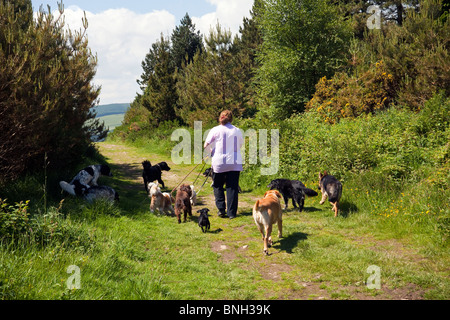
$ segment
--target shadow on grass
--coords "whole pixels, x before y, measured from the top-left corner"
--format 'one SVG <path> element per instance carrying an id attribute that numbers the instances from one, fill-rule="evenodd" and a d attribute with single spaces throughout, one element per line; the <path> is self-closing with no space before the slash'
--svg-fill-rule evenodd
<path id="1" fill-rule="evenodd" d="M 344 217 L 342 218 L 347 218 L 351 215 L 357 213 L 359 210 L 357 206 L 356 205 L 345 200 L 344 200 L 340 202 L 339 207 L 339 216 Z M 332 212 L 334 217 L 334 211 L 332 211 L 332 205 L 327 201 L 326 203 L 322 205 L 322 209 L 311 208 L 307 209 L 312 209 L 314 210 L 306 210 L 307 208 L 306 208 L 305 207 L 305 211 L 311 211 L 309 212 L 318 211 L 327 211 Z"/>
<path id="2" fill-rule="evenodd" d="M 297 247 L 299 242 L 304 241 L 308 239 L 309 234 L 304 233 L 300 232 L 295 232 L 284 238 L 281 238 L 278 243 L 274 246 L 273 247 L 282 251 L 284 251 L 288 253 L 293 253 L 293 249 Z"/>
<path id="3" fill-rule="evenodd" d="M 252 216 L 253 214 L 252 209 L 249 209 L 245 210 L 239 210 L 238 218 L 240 216 Z"/>
<path id="4" fill-rule="evenodd" d="M 113 175 L 108 182 L 110 187 L 114 188 L 120 195 L 119 207 L 125 211 L 127 215 L 132 215 L 137 212 L 147 210 L 149 211 L 150 200 L 144 187 L 143 181 L 141 177 L 142 175 L 142 169 L 135 164 L 110 163 Z"/>
<path id="5" fill-rule="evenodd" d="M 358 209 L 356 205 L 345 200 L 341 202 L 339 206 L 339 213 L 342 217 L 346 218 L 350 216 L 350 215 L 358 212 Z"/>

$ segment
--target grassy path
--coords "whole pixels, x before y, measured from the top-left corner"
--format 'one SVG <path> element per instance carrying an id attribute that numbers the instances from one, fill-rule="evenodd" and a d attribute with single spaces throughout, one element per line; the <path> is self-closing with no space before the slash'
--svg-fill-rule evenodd
<path id="1" fill-rule="evenodd" d="M 102 143 L 98 147 L 116 173 L 113 183 L 121 197 L 120 207 L 131 223 L 123 226 L 130 233 L 128 245 L 133 247 L 132 253 L 140 257 L 137 267 L 134 260 L 128 262 L 136 269 L 144 268 L 152 281 L 148 285 L 148 277 L 137 277 L 136 291 L 139 298 L 198 299 L 420 299 L 448 296 L 448 269 L 444 264 L 448 259 L 434 260 L 407 242 L 387 238 L 370 232 L 373 218 L 362 213 L 344 218 L 334 219 L 328 206 L 320 206 L 318 198 L 306 199 L 305 212 L 301 213 L 288 209 L 284 214 L 284 239 L 278 239 L 275 234 L 273 247 L 269 258 L 262 255 L 262 243 L 251 214 L 251 207 L 259 195 L 248 193 L 241 194 L 238 219 L 230 220 L 216 217 L 212 190 L 207 182 L 200 195 L 200 201 L 194 211 L 207 206 L 212 212 L 210 233 L 202 235 L 195 216 L 185 224 L 178 225 L 174 217 L 156 216 L 149 213 L 149 202 L 142 184 L 141 171 L 141 162 L 147 159 L 154 163 L 167 160 L 172 170 L 162 174 L 168 190 L 172 190 L 194 166 L 176 166 L 160 155 L 128 146 Z M 365 283 L 370 275 L 367 270 L 372 264 L 381 268 L 381 290 L 369 290 Z M 192 183 L 201 167 L 185 181 Z M 196 188 L 200 187 L 204 180 L 199 179 Z"/>
<path id="2" fill-rule="evenodd" d="M 203 234 L 197 224 L 197 213 L 186 223 L 178 224 L 176 218 L 149 213 L 150 201 L 143 186 L 141 161 L 148 159 L 153 163 L 167 161 L 173 170 L 162 174 L 168 190 L 172 190 L 194 167 L 173 165 L 168 156 L 162 156 L 148 145 L 141 148 L 111 143 L 99 143 L 98 148 L 112 168 L 115 177 L 101 177 L 98 183 L 114 187 L 120 193 L 120 203 L 113 205 L 100 202 L 91 204 L 63 193 L 52 201 L 46 214 L 40 205 L 41 194 L 28 198 L 40 227 L 29 231 L 39 233 L 37 238 L 25 237 L 0 245 L 0 299 L 87 300 L 151 300 L 166 299 L 175 300 L 190 299 L 203 300 L 226 299 L 246 300 L 287 299 L 317 300 L 342 299 L 450 299 L 450 259 L 449 248 L 432 241 L 430 233 L 418 234 L 403 228 L 395 229 L 401 221 L 378 216 L 369 208 L 371 204 L 355 186 L 344 184 L 342 214 L 336 219 L 329 204 L 319 205 L 319 197 L 305 199 L 305 211 L 301 213 L 290 209 L 283 212 L 283 239 L 273 235 L 274 243 L 269 256 L 262 255 L 263 244 L 252 217 L 252 205 L 261 195 L 245 189 L 253 189 L 249 172 L 243 174 L 244 193 L 240 194 L 239 216 L 233 220 L 217 218 L 211 186 L 207 182 L 199 197 L 200 202 L 194 211 L 207 206 L 211 211 L 211 232 Z M 379 268 L 380 289 L 371 290 L 365 285 L 370 275 L 367 270 L 371 265 Z M 78 267 L 81 290 L 70 290 L 67 284 L 72 266 Z M 185 181 L 192 184 L 200 167 Z M 198 181 L 197 188 L 204 182 Z"/>

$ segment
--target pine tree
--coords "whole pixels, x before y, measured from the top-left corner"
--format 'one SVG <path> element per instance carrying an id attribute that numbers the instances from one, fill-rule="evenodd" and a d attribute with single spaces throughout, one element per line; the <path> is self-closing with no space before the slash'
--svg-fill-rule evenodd
<path id="1" fill-rule="evenodd" d="M 442 18 L 442 2 L 438 0 L 423 0 L 421 4 L 420 12 L 409 10 L 401 25 L 397 23 L 390 23 L 384 26 L 382 30 L 366 33 L 363 41 L 353 42 L 352 49 L 355 55 L 355 63 L 352 75 L 342 72 L 336 73 L 332 79 L 323 78 L 318 82 L 314 96 L 308 103 L 307 108 L 315 110 L 328 122 L 333 123 L 344 117 L 356 117 L 362 114 L 373 113 L 389 108 L 392 103 L 417 111 L 421 110 L 427 101 L 436 94 L 442 92 L 447 98 L 450 94 L 450 58 L 449 47 L 450 21 Z"/>
<path id="2" fill-rule="evenodd" d="M 394 81 L 399 88 L 397 102 L 410 108 L 416 110 L 420 109 L 426 101 L 441 89 L 445 90 L 446 95 L 450 95 L 450 75 L 448 71 L 450 67 L 449 39 L 450 29 L 450 21 L 441 19 L 442 5 L 442 0 L 423 0 L 419 12 L 410 9 L 400 25 L 395 24 L 385 28 L 382 33 L 375 36 L 368 37 L 365 45 L 370 45 L 367 49 L 376 60 L 382 60 L 387 68 L 387 72 L 393 75 Z"/>
<path id="3" fill-rule="evenodd" d="M 197 51 L 203 52 L 203 46 L 202 37 L 199 31 L 195 31 L 195 26 L 192 21 L 188 13 L 187 12 L 185 16 L 181 21 L 180 26 L 177 26 L 173 32 L 171 38 L 172 44 L 171 55 L 176 67 L 179 69 L 188 64 L 193 62 L 194 57 Z"/>
<path id="4" fill-rule="evenodd" d="M 175 65 L 170 53 L 170 44 L 168 39 L 165 39 L 163 35 L 161 35 L 160 40 L 152 45 L 152 51 L 146 56 L 152 58 L 148 60 L 151 67 L 151 72 L 148 76 L 147 85 L 143 94 L 140 100 L 141 104 L 150 111 L 152 124 L 157 126 L 162 122 L 176 119 L 175 109 L 178 97 L 177 97 L 175 85 L 176 85 L 175 70 Z"/>
<path id="5" fill-rule="evenodd" d="M 52 13 L 40 11 L 34 22 L 31 15 L 31 1 L 0 1 L 0 179 L 14 178 L 28 168 L 42 168 L 44 155 L 47 154 L 51 168 L 64 168 L 78 162 L 91 143 L 90 139 L 92 134 L 102 135 L 106 134 L 102 125 L 94 119 L 95 115 L 90 109 L 98 103 L 99 88 L 92 86 L 91 81 L 95 75 L 96 57 L 92 55 L 84 32 L 65 32 L 61 5 L 59 17 L 55 17 Z M 32 18 L 26 24 L 19 17 Z M 87 29 L 87 20 L 83 21 Z"/>
<path id="6" fill-rule="evenodd" d="M 380 6 L 380 7 L 383 12 L 383 18 L 388 21 L 394 21 L 400 26 L 402 26 L 408 10 L 417 10 L 420 8 L 419 4 L 419 0 L 374 0 L 375 4 Z"/>
<path id="7" fill-rule="evenodd" d="M 253 80 L 259 67 L 259 62 L 257 59 L 257 54 L 261 47 L 263 40 L 260 29 L 257 23 L 258 7 L 260 4 L 260 0 L 256 0 L 250 13 L 251 14 L 250 18 L 244 17 L 242 26 L 239 29 L 240 36 L 235 37 L 234 42 L 236 65 L 238 68 L 243 69 L 238 73 L 242 76 L 238 80 L 242 98 L 245 106 L 242 115 L 245 117 L 250 116 L 257 111 L 255 98 L 256 90 Z"/>
<path id="8" fill-rule="evenodd" d="M 237 118 L 244 113 L 245 105 L 245 100 L 242 94 L 243 90 L 243 85 L 241 81 L 244 77 L 243 72 L 245 70 L 236 57 L 236 49 L 233 44 L 231 32 L 221 28 L 220 24 L 217 24 L 215 28 L 211 28 L 210 34 L 205 39 L 206 47 L 203 53 L 198 52 L 194 58 L 194 62 L 188 65 L 178 73 L 177 91 L 179 96 L 179 113 L 182 118 L 187 124 L 192 125 L 194 121 L 201 120 L 206 122 L 215 123 L 220 112 L 226 109 L 232 110 Z"/>

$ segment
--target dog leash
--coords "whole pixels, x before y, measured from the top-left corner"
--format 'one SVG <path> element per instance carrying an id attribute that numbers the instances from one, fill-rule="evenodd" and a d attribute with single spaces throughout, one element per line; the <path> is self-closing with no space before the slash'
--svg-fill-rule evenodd
<path id="1" fill-rule="evenodd" d="M 209 175 L 208 174 L 204 182 L 201 187 L 197 193 L 197 197 L 199 195 L 202 189 L 208 180 L 208 178 L 211 176 Z"/>
<path id="2" fill-rule="evenodd" d="M 202 168 L 197 176 L 197 177 L 194 182 L 193 185 L 195 185 L 195 184 L 200 176 L 200 175 L 203 171 L 205 166 L 206 166 L 206 162 L 205 162 Z"/>
<path id="3" fill-rule="evenodd" d="M 184 182 L 187 178 L 199 165 L 203 163 L 203 161 L 207 159 L 207 158 L 211 156 L 209 155 L 205 156 L 202 160 L 202 162 L 196 165 L 184 178 L 170 193 L 172 195 L 173 192 Z"/>

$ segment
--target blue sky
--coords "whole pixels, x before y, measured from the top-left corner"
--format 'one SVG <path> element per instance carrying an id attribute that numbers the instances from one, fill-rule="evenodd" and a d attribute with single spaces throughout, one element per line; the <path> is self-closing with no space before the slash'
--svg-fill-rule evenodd
<path id="1" fill-rule="evenodd" d="M 237 34 L 244 17 L 248 17 L 254 0 L 167 0 L 163 1 L 149 0 L 144 1 L 132 0 L 121 1 L 117 0 L 64 0 L 64 12 L 66 27 L 78 31 L 82 26 L 81 20 L 85 11 L 89 24 L 87 35 L 89 46 L 98 59 L 97 73 L 94 79 L 94 84 L 101 87 L 100 104 L 121 103 L 131 103 L 140 89 L 136 81 L 142 73 L 141 64 L 152 45 L 163 35 L 168 38 L 187 12 L 202 35 L 208 35 L 210 28 L 219 22 L 223 28 L 230 30 L 233 34 Z M 34 11 L 38 11 L 40 6 L 47 10 L 47 4 L 51 7 L 53 13 L 57 15 L 58 5 L 58 0 L 32 0 Z"/>

